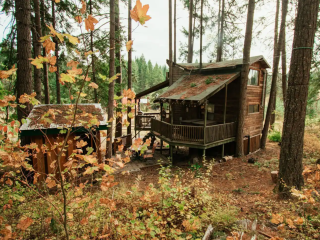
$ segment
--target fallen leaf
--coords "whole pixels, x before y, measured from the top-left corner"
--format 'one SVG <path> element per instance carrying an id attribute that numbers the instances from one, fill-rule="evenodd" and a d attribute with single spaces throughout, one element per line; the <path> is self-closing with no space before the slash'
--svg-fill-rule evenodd
<path id="1" fill-rule="evenodd" d="M 56 186 L 56 184 L 55 180 L 51 179 L 52 178 L 47 178 L 46 181 L 48 188 L 52 188 Z"/>
<path id="2" fill-rule="evenodd" d="M 33 220 L 31 218 L 27 217 L 22 219 L 21 219 L 19 223 L 18 223 L 16 227 L 21 230 L 24 231 L 29 227 L 30 227 L 33 222 Z"/>
<path id="3" fill-rule="evenodd" d="M 284 219 L 282 218 L 284 217 L 279 214 L 272 214 L 272 217 L 271 222 L 275 224 L 279 224 L 283 222 Z"/>
<path id="4" fill-rule="evenodd" d="M 304 219 L 300 217 L 298 217 L 298 218 L 294 220 L 294 223 L 297 225 L 302 225 L 304 223 Z"/>

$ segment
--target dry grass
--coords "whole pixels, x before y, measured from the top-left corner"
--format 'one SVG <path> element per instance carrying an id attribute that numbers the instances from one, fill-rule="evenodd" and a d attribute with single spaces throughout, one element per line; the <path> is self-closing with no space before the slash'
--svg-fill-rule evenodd
<path id="1" fill-rule="evenodd" d="M 320 142 L 317 131 L 316 132 L 314 128 L 311 132 L 311 130 L 306 131 L 304 137 L 304 151 L 305 157 L 316 158 L 320 158 Z"/>

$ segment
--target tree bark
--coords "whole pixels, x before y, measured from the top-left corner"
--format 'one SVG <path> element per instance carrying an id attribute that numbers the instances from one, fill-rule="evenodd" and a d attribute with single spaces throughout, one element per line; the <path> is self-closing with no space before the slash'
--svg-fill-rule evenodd
<path id="1" fill-rule="evenodd" d="M 283 42 L 284 32 L 287 13 L 288 6 L 287 1 L 288 0 L 284 0 L 284 4 L 282 6 L 282 13 L 280 30 L 279 39 L 277 42 L 277 46 L 275 54 L 274 53 L 275 56 L 273 64 L 273 69 L 271 87 L 269 101 L 264 126 L 262 133 L 261 144 L 261 148 L 265 150 L 268 133 L 269 127 L 271 121 L 271 117 L 273 110 L 274 112 L 273 107 L 275 103 L 276 93 L 276 84 L 278 76 L 278 69 L 280 58 L 280 53 L 282 48 Z"/>
<path id="2" fill-rule="evenodd" d="M 128 53 L 128 89 L 132 89 L 132 49 L 130 49 Z M 132 19 L 131 21 L 130 11 L 132 7 L 132 0 L 127 0 L 129 1 L 128 6 L 128 41 L 132 40 Z M 128 115 L 127 120 L 129 124 L 129 125 L 127 128 L 127 135 L 131 134 L 131 128 L 132 128 L 131 124 L 132 122 L 130 117 Z M 127 114 L 131 113 L 132 110 L 131 107 L 128 107 Z M 130 99 L 128 100 L 133 101 L 133 99 Z"/>
<path id="3" fill-rule="evenodd" d="M 283 101 L 285 107 L 286 94 L 287 88 L 287 73 L 286 52 L 286 29 L 284 28 L 283 44 L 282 45 L 281 54 L 282 72 L 282 85 Z M 283 0 L 283 4 L 284 6 L 285 2 L 289 2 L 287 0 Z"/>
<path id="4" fill-rule="evenodd" d="M 54 39 L 55 45 L 56 43 L 55 47 L 56 65 L 57 69 L 55 73 L 56 79 L 56 90 L 57 104 L 61 104 L 61 94 L 59 78 L 59 41 L 57 37 L 55 37 Z M 56 24 L 55 7 L 55 1 L 53 0 L 52 3 L 52 25 L 55 30 L 56 30 Z"/>
<path id="5" fill-rule="evenodd" d="M 44 93 L 45 97 L 44 95 L 45 104 L 50 104 L 49 84 L 48 77 L 48 67 L 47 63 L 43 63 L 43 77 Z M 45 7 L 44 0 L 41 0 L 41 25 L 44 36 L 45 34 L 46 28 L 47 28 L 45 24 L 45 14 L 46 10 Z M 43 49 L 43 56 L 46 56 L 46 52 L 44 48 Z"/>
<path id="6" fill-rule="evenodd" d="M 97 81 L 96 81 L 95 64 L 95 54 L 92 54 L 92 80 L 95 84 Z M 93 31 L 90 31 L 90 48 L 93 53 L 94 51 L 94 44 L 93 35 Z M 99 102 L 98 97 L 98 93 L 96 87 L 94 90 L 94 97 L 95 103 L 97 103 Z M 90 0 L 89 4 L 90 10 L 90 15 L 94 14 L 92 12 L 92 0 Z"/>
<path id="7" fill-rule="evenodd" d="M 307 100 L 312 57 L 315 33 L 317 28 L 317 22 L 319 6 L 319 0 L 299 0 L 296 20 L 292 54 L 288 84 L 283 130 L 279 167 L 279 190 L 284 196 L 288 196 L 290 189 L 292 186 L 300 190 L 304 183 L 302 174 L 303 170 L 303 166 L 302 162 L 303 156 L 303 145 Z"/>
<path id="8" fill-rule="evenodd" d="M 176 12 L 176 0 L 174 0 L 174 61 L 176 64 L 177 60 L 177 52 L 176 43 L 177 39 L 176 34 L 176 21 L 177 19 L 176 15 L 177 17 Z"/>
<path id="9" fill-rule="evenodd" d="M 222 9 L 221 14 L 220 25 L 219 27 L 220 31 L 218 35 L 218 40 L 217 57 L 217 62 L 221 62 L 222 61 L 223 49 L 223 43 L 224 31 L 224 27 L 225 9 L 225 0 L 222 0 Z"/>
<path id="10" fill-rule="evenodd" d="M 274 38 L 274 45 L 273 60 L 274 63 L 275 59 L 280 57 L 276 55 L 277 50 L 278 38 L 278 32 L 279 18 L 280 0 L 277 0 L 276 9 L 275 21 Z M 276 93 L 273 95 L 275 95 L 275 99 L 273 101 L 274 103 L 272 107 L 272 110 L 270 122 L 270 128 L 273 129 L 273 126 L 275 122 L 275 116 L 276 102 L 277 88 L 275 88 Z M 274 82 L 277 83 L 277 81 Z M 273 70 L 274 72 L 274 69 Z M 278 79 L 278 76 L 277 77 Z"/>
<path id="11" fill-rule="evenodd" d="M 110 52 L 109 67 L 109 76 L 110 78 L 115 75 L 115 0 L 110 0 L 110 47 L 109 54 Z M 113 127 L 113 122 L 114 100 L 114 81 L 109 84 L 108 97 L 108 112 L 109 126 L 107 132 L 107 151 L 106 156 L 107 158 L 111 158 L 112 154 L 112 143 L 113 135 L 112 137 Z"/>
<path id="12" fill-rule="evenodd" d="M 121 75 L 121 32 L 120 19 L 120 15 L 119 0 L 115 0 L 115 12 L 116 10 L 115 19 L 115 23 L 116 43 L 116 57 L 117 61 L 116 66 L 116 73 L 120 73 Z M 115 137 L 121 137 L 122 135 L 122 113 L 121 109 L 117 108 L 116 128 Z M 117 79 L 116 81 L 117 85 L 117 91 L 116 95 L 120 97 L 122 93 L 121 88 L 122 80 L 122 76 L 120 75 Z M 120 114 L 119 118 L 118 114 Z"/>
<path id="13" fill-rule="evenodd" d="M 201 0 L 201 8 L 200 23 L 200 72 L 202 68 L 202 42 L 203 26 L 203 0 Z"/>
<path id="14" fill-rule="evenodd" d="M 169 78 L 170 86 L 173 83 L 172 78 L 173 71 L 173 67 L 172 60 L 173 62 L 172 45 L 172 0 L 170 0 L 168 1 L 169 5 L 169 37 L 169 69 L 170 69 L 169 74 Z M 188 53 L 189 55 L 189 52 Z"/>
<path id="15" fill-rule="evenodd" d="M 243 56 L 243 63 L 241 71 L 240 94 L 239 108 L 237 125 L 236 148 L 236 156 L 243 156 L 243 129 L 245 116 L 246 98 L 249 69 L 250 56 L 252 37 L 253 21 L 254 17 L 255 5 L 255 0 L 249 0 L 248 9 L 246 28 L 246 32 L 245 36 Z"/>
<path id="16" fill-rule="evenodd" d="M 188 54 L 187 61 L 188 63 L 192 63 L 193 52 L 192 51 L 192 38 L 193 28 L 192 24 L 193 14 L 193 0 L 189 0 L 189 23 L 188 40 Z"/>
<path id="17" fill-rule="evenodd" d="M 42 34 L 41 22 L 40 5 L 39 0 L 33 0 L 34 9 L 35 15 L 35 25 L 33 31 L 34 35 L 33 38 L 34 42 L 33 45 L 34 53 L 34 57 L 38 57 L 41 53 L 41 49 L 42 45 L 39 41 Z M 41 103 L 42 98 L 41 95 L 41 82 L 42 76 L 41 69 L 36 69 L 38 68 L 34 67 L 34 91 L 37 93 L 36 97 Z"/>
<path id="18" fill-rule="evenodd" d="M 32 69 L 30 60 L 31 56 L 31 27 L 31 9 L 30 0 L 15 0 L 15 13 L 17 32 L 17 69 L 17 81 L 16 85 L 17 91 L 17 102 L 19 97 L 25 93 L 30 95 L 32 92 Z M 21 119 L 27 117 L 31 110 L 32 107 L 29 103 L 26 108 L 20 108 L 18 105 L 18 120 L 21 121 Z"/>

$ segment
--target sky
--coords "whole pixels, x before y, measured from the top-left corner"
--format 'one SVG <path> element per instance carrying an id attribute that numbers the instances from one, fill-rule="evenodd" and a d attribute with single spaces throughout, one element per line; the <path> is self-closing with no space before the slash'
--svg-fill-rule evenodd
<path id="1" fill-rule="evenodd" d="M 141 56 L 143 54 L 147 60 L 151 60 L 153 64 L 165 65 L 169 55 L 169 38 L 168 9 L 168 0 L 141 0 L 143 5 L 149 4 L 150 8 L 147 14 L 151 16 L 151 20 L 147 21 L 143 27 L 136 22 L 132 20 L 132 27 L 133 31 L 132 35 L 133 41 L 133 58 Z M 267 45 L 272 45 L 273 37 L 275 7 L 273 3 L 271 3 L 262 7 L 256 6 L 253 40 L 251 52 L 251 56 L 264 55 L 267 60 L 271 65 L 272 62 L 272 48 Z M 179 43 L 182 42 L 186 43 L 187 39 L 181 32 L 182 27 L 188 28 L 188 11 L 183 6 L 181 1 L 177 0 L 177 51 L 179 51 Z M 3 31 L 10 20 L 10 17 L 6 16 L 2 13 L 0 16 L 0 39 L 7 33 Z M 124 28 L 127 29 L 127 6 L 122 5 L 120 6 L 121 20 Z M 208 41 L 212 41 L 212 37 L 216 37 L 216 29 L 207 31 L 207 34 L 203 36 L 204 46 Z M 239 16 L 238 26 L 242 29 L 242 34 L 244 37 L 245 27 L 246 15 L 242 16 Z M 194 50 L 198 51 L 200 45 L 199 40 L 195 40 Z M 262 26 L 257 20 L 265 15 L 266 19 Z M 209 62 L 208 54 L 204 53 L 203 62 Z M 125 48 L 124 46 L 122 53 L 125 57 L 127 56 Z M 263 29 L 262 33 L 256 34 L 261 28 Z M 237 46 L 242 49 L 244 44 Z M 236 58 L 242 58 L 241 54 L 240 56 L 236 56 Z M 108 23 L 105 27 L 108 31 Z M 194 57 L 199 61 L 198 57 Z M 135 1 L 133 0 L 133 6 Z M 211 49 L 213 52 L 215 49 Z"/>

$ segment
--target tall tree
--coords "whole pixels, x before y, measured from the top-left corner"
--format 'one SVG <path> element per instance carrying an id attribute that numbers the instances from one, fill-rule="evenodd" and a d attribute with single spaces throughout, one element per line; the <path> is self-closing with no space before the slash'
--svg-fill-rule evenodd
<path id="1" fill-rule="evenodd" d="M 25 93 L 30 95 L 32 92 L 32 69 L 30 61 L 31 53 L 31 12 L 30 14 L 31 7 L 30 0 L 15 0 L 15 11 L 17 34 L 17 69 L 17 81 L 16 85 L 18 98 Z M 18 120 L 21 121 L 21 119 L 27 116 L 31 110 L 31 106 L 29 103 L 26 108 L 22 108 L 18 106 Z"/>
<path id="2" fill-rule="evenodd" d="M 172 45 L 172 0 L 170 0 L 168 1 L 169 5 L 169 65 L 170 63 L 169 80 L 170 84 L 172 84 L 172 79 L 173 73 L 172 68 L 173 70 L 173 65 L 172 60 L 173 62 Z M 149 69 L 149 74 L 150 72 L 150 67 Z M 191 58 L 192 60 L 192 57 Z"/>
<path id="3" fill-rule="evenodd" d="M 115 52 L 116 58 L 116 73 L 121 73 L 121 32 L 120 17 L 120 13 L 119 0 L 115 0 L 115 32 L 116 42 L 115 40 L 116 48 L 116 54 Z M 115 137 L 121 137 L 122 135 L 122 113 L 121 108 L 117 108 L 116 128 Z M 122 80 L 122 76 L 120 75 L 117 79 L 116 81 L 117 85 L 117 93 L 116 91 L 117 96 L 121 96 L 122 93 L 121 88 Z"/>
<path id="4" fill-rule="evenodd" d="M 177 42 L 176 29 L 177 16 L 176 9 L 177 5 L 176 1 L 178 0 L 174 0 L 174 61 L 176 64 L 177 60 L 177 55 L 176 40 Z"/>
<path id="5" fill-rule="evenodd" d="M 109 76 L 110 78 L 114 76 L 115 74 L 115 0 L 110 0 L 110 48 L 109 52 L 110 56 L 109 61 Z M 107 158 L 111 158 L 112 154 L 112 144 L 113 122 L 114 100 L 114 81 L 113 81 L 109 84 L 108 97 L 108 111 L 109 127 L 107 131 L 107 152 L 106 156 Z"/>
<path id="6" fill-rule="evenodd" d="M 285 196 L 289 195 L 289 191 L 292 186 L 300 190 L 304 183 L 302 174 L 303 170 L 302 160 L 303 158 L 303 148 L 307 100 L 309 83 L 315 33 L 317 28 L 317 22 L 319 7 L 319 0 L 299 0 L 298 5 L 297 16 L 295 22 L 295 28 L 292 53 L 288 83 L 287 95 L 284 118 L 282 143 L 281 147 L 279 167 L 279 191 Z"/>
<path id="7" fill-rule="evenodd" d="M 131 89 L 132 91 L 132 50 L 131 48 L 128 52 L 128 89 Z M 131 41 L 132 39 L 132 22 L 130 14 L 130 11 L 132 7 L 132 0 L 127 0 L 129 1 L 128 4 L 128 41 Z M 127 118 L 129 125 L 127 128 L 127 134 L 131 134 L 131 127 L 132 129 L 131 123 L 131 119 L 128 114 L 128 116 Z M 131 107 L 128 107 L 128 111 L 126 112 L 130 113 L 131 111 Z"/>
<path id="8" fill-rule="evenodd" d="M 282 70 L 282 86 L 283 100 L 284 104 L 286 99 L 287 83 L 287 72 L 286 52 L 286 23 L 285 21 L 285 26 L 283 30 L 284 34 L 283 36 L 283 40 L 281 52 L 281 56 Z M 282 0 L 282 5 L 288 5 L 288 0 Z M 284 105 L 285 107 L 285 104 Z"/>
<path id="9" fill-rule="evenodd" d="M 56 68 L 57 68 L 55 73 L 56 79 L 56 90 L 57 104 L 61 104 L 61 94 L 59 78 L 59 58 L 59 39 L 56 37 L 54 37 L 55 47 L 56 64 Z M 55 30 L 56 30 L 56 25 L 55 0 L 52 0 L 52 25 Z"/>
<path id="10" fill-rule="evenodd" d="M 265 119 L 264 127 L 262 133 L 261 144 L 261 148 L 265 150 L 269 126 L 271 121 L 271 117 L 273 110 L 274 112 L 273 108 L 275 103 L 276 95 L 276 87 L 279 69 L 280 54 L 284 40 L 283 42 L 285 26 L 287 12 L 288 4 L 283 4 L 282 7 L 281 23 L 280 30 L 279 39 L 277 42 L 276 52 L 274 54 L 275 56 L 273 64 L 273 69 L 271 86 L 270 93 L 269 102 Z"/>
<path id="11" fill-rule="evenodd" d="M 193 37 L 193 26 L 192 22 L 193 18 L 193 0 L 189 0 L 189 23 L 188 40 L 188 56 L 187 61 L 188 63 L 192 63 L 193 53 L 193 49 L 192 51 L 193 45 L 193 41 L 192 43 Z"/>
<path id="12" fill-rule="evenodd" d="M 42 37 L 41 17 L 40 8 L 40 4 L 39 0 L 33 0 L 33 4 L 35 16 L 35 19 L 33 29 L 33 41 L 34 57 L 38 57 L 41 53 L 41 43 L 39 42 L 41 35 Z M 42 100 L 41 93 L 42 93 L 41 88 L 41 84 L 42 76 L 41 69 L 36 69 L 38 68 L 34 67 L 34 91 L 37 93 L 36 98 L 40 101 Z"/>
<path id="13" fill-rule="evenodd" d="M 274 43 L 273 60 L 274 63 L 275 59 L 280 57 L 276 55 L 277 51 L 278 37 L 278 31 L 280 6 L 280 0 L 277 0 L 276 7 L 275 21 L 274 38 Z M 270 122 L 270 126 L 272 129 L 275 122 L 275 118 L 276 116 L 275 111 L 276 107 L 276 103 L 277 87 L 274 88 L 276 92 L 274 95 L 274 103 L 272 107 L 272 110 Z M 274 68 L 273 71 L 275 71 Z M 274 82 L 277 83 L 277 81 Z"/>
<path id="14" fill-rule="evenodd" d="M 50 104 L 49 84 L 48 73 L 48 64 L 45 62 L 43 65 L 43 77 L 44 93 L 45 97 L 44 95 L 45 104 Z M 41 25 L 43 34 L 45 35 L 44 32 L 46 29 L 47 28 L 45 22 L 45 18 L 46 8 L 44 2 L 44 0 L 41 0 Z M 46 53 L 44 47 L 43 50 L 43 56 L 46 56 Z"/>
<path id="15" fill-rule="evenodd" d="M 249 70 L 250 54 L 251 50 L 252 36 L 253 22 L 254 18 L 255 4 L 255 0 L 249 0 L 248 9 L 246 28 L 245 38 L 244 42 L 243 59 L 243 63 L 241 71 L 240 88 L 240 99 L 239 103 L 238 122 L 237 128 L 236 145 L 236 156 L 243 156 L 243 129 L 245 116 L 246 98 L 247 87 Z"/>
<path id="16" fill-rule="evenodd" d="M 97 82 L 96 78 L 95 67 L 95 56 L 93 53 L 92 57 L 92 80 L 95 84 Z M 94 32 L 92 31 L 90 31 L 90 48 L 92 52 L 94 52 Z M 94 88 L 94 100 L 97 104 L 98 102 L 98 93 L 96 88 Z M 92 0 L 90 0 L 89 3 L 89 10 L 91 16 L 93 13 L 93 9 Z"/>
<path id="17" fill-rule="evenodd" d="M 217 53 L 217 57 L 216 61 L 219 62 L 223 61 L 222 60 L 223 50 L 223 45 L 224 31 L 224 27 L 225 19 L 224 21 L 225 15 L 225 0 L 222 0 L 222 9 L 220 13 L 220 0 L 219 3 L 219 14 L 218 25 L 219 23 L 218 32 L 218 38 Z"/>

